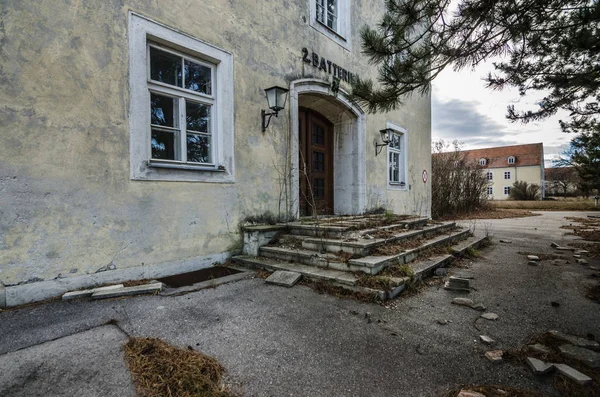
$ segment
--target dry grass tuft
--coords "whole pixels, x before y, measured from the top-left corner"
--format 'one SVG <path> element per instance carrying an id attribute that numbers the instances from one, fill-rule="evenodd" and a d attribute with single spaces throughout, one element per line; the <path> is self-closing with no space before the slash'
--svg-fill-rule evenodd
<path id="1" fill-rule="evenodd" d="M 221 384 L 222 376 L 225 371 L 224 367 L 215 359 L 194 350 L 190 347 L 186 350 L 172 346 L 156 338 L 131 338 L 124 347 L 126 361 L 132 374 L 139 396 L 148 397 L 170 396 L 187 397 L 195 396 L 210 397 L 233 397 L 236 396 Z"/>
<path id="2" fill-rule="evenodd" d="M 441 218 L 440 220 L 458 220 L 481 219 L 494 219 L 517 218 L 529 217 L 533 216 L 537 216 L 541 215 L 532 212 L 528 210 L 516 209 L 501 209 L 492 207 L 492 208 L 481 210 L 450 217 Z"/>
<path id="3" fill-rule="evenodd" d="M 593 199 L 565 199 L 563 200 L 549 200 L 539 201 L 541 200 L 527 201 L 507 200 L 489 201 L 493 208 L 516 209 L 538 210 L 551 211 L 595 211 L 599 209 L 595 207 L 595 203 Z"/>
<path id="4" fill-rule="evenodd" d="M 369 294 L 351 291 L 342 287 L 332 285 L 325 281 L 318 280 L 302 279 L 299 284 L 305 285 L 311 288 L 320 294 L 326 294 L 334 296 L 338 298 L 355 300 L 368 303 L 381 303 L 381 301 L 376 294 Z"/>

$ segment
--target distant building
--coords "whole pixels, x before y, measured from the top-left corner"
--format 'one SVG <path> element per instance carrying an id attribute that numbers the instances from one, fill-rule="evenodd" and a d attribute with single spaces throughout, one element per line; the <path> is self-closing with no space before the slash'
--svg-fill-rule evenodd
<path id="1" fill-rule="evenodd" d="M 543 183 L 544 179 L 544 156 L 542 143 L 535 144 L 515 145 L 463 151 L 467 158 L 478 162 L 484 169 L 486 176 L 489 181 L 488 192 L 488 198 L 495 200 L 504 200 L 509 198 L 511 188 L 516 181 L 523 181 L 529 184 L 538 184 L 541 188 L 541 199 L 544 195 Z"/>
<path id="2" fill-rule="evenodd" d="M 575 167 L 554 167 L 552 168 L 545 168 L 545 183 L 544 183 L 546 195 L 558 195 L 563 196 L 575 194 L 578 190 L 578 186 L 580 182 L 579 175 Z"/>

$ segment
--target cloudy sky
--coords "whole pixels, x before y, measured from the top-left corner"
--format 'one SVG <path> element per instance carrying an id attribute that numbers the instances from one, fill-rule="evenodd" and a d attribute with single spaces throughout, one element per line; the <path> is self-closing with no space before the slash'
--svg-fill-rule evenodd
<path id="1" fill-rule="evenodd" d="M 456 72 L 449 69 L 443 71 L 433 82 L 432 103 L 432 139 L 435 141 L 439 139 L 450 141 L 457 139 L 464 144 L 464 149 L 472 149 L 489 147 L 542 142 L 548 167 L 548 160 L 560 153 L 567 147 L 572 136 L 561 131 L 557 120 L 567 118 L 564 112 L 542 122 L 523 124 L 510 122 L 505 118 L 507 105 L 514 104 L 517 110 L 534 109 L 536 103 L 544 96 L 539 93 L 533 93 L 521 98 L 516 90 L 493 91 L 485 88 L 485 82 L 481 79 L 494 69 L 490 62 L 472 71 L 467 69 Z"/>

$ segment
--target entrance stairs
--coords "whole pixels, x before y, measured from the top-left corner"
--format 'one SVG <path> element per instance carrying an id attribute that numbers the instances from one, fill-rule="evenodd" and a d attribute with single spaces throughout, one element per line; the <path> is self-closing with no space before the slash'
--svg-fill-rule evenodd
<path id="1" fill-rule="evenodd" d="M 302 277 L 326 283 L 333 287 L 339 287 L 355 292 L 371 295 L 380 300 L 392 299 L 413 283 L 433 274 L 436 268 L 446 266 L 471 248 L 476 248 L 483 244 L 485 238 L 472 237 L 468 229 L 460 228 L 453 222 L 432 222 L 426 218 L 394 215 L 366 215 L 310 218 L 303 218 L 298 221 L 284 224 L 251 226 L 244 227 L 244 254 L 231 259 L 243 266 L 270 271 L 282 270 L 300 273 Z"/>

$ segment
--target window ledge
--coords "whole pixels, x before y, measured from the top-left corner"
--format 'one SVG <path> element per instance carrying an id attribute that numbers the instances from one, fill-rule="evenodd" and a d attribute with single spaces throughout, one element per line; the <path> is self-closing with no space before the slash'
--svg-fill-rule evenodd
<path id="1" fill-rule="evenodd" d="M 214 166 L 206 165 L 198 165 L 191 163 L 165 162 L 163 162 L 152 160 L 147 163 L 148 167 L 161 168 L 176 169 L 193 171 L 212 172 L 226 172 L 225 168 L 221 169 Z"/>
<path id="2" fill-rule="evenodd" d="M 334 35 L 339 39 L 345 42 L 347 42 L 346 38 L 340 34 L 340 33 L 333 29 L 328 26 L 324 23 L 318 19 L 316 19 L 316 23 L 317 23 L 323 28 L 327 30 L 330 34 Z"/>
<path id="3" fill-rule="evenodd" d="M 409 189 L 408 185 L 402 185 L 399 183 L 389 183 L 388 186 L 388 190 L 408 191 Z"/>

